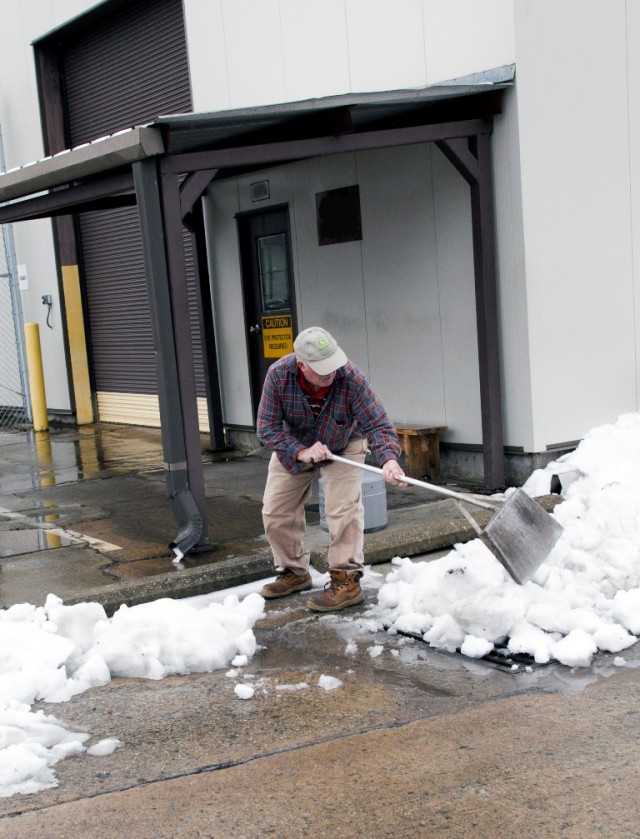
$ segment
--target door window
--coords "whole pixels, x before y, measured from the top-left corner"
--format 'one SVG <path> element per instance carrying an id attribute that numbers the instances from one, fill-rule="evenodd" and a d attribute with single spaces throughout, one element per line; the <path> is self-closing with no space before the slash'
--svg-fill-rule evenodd
<path id="1" fill-rule="evenodd" d="M 271 311 L 290 308 L 290 300 L 286 237 L 284 233 L 258 237 L 258 256 L 262 302 L 263 311 Z"/>

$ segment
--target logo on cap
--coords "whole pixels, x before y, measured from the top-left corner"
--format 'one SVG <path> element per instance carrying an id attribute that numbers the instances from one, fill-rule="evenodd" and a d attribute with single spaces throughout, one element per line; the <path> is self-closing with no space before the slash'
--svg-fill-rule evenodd
<path id="1" fill-rule="evenodd" d="M 330 342 L 326 339 L 320 336 L 317 341 L 318 352 L 321 357 L 327 357 L 331 355 L 333 351 L 333 348 Z"/>

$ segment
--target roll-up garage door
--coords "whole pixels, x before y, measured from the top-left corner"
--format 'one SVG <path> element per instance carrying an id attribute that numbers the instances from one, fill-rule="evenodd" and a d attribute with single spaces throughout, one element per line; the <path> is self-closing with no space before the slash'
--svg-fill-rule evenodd
<path id="1" fill-rule="evenodd" d="M 60 41 L 60 62 L 64 79 L 69 139 L 72 146 L 151 120 L 158 115 L 191 111 L 191 102 L 186 41 L 181 0 L 139 0 L 135 3 L 105 3 L 95 15 L 87 15 L 76 24 L 68 39 Z M 78 223 L 93 382 L 97 398 L 99 420 L 159 425 L 155 358 L 140 232 L 136 209 L 121 209 L 79 214 Z M 190 238 L 185 236 L 188 291 L 191 313 L 194 359 L 198 397 L 205 397 L 203 361 L 197 306 L 198 299 Z"/>

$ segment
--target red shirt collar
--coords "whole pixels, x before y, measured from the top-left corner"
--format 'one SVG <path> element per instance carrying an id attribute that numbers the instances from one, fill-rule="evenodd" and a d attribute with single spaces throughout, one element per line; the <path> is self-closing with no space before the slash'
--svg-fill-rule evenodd
<path id="1" fill-rule="evenodd" d="M 331 385 L 318 389 L 312 387 L 303 375 L 302 370 L 298 369 L 299 377 L 299 384 L 305 395 L 315 398 L 322 398 L 327 395 L 331 387 Z"/>

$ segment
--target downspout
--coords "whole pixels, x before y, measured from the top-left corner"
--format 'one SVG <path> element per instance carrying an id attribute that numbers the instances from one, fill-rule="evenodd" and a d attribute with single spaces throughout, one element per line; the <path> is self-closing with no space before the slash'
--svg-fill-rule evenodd
<path id="1" fill-rule="evenodd" d="M 176 563 L 202 541 L 205 530 L 205 523 L 192 494 L 189 483 L 183 414 L 180 393 L 176 348 L 161 203 L 157 158 L 149 158 L 132 164 L 142 239 L 155 349 L 166 489 L 172 511 L 179 526 L 179 532 L 169 546 L 174 551 Z"/>

